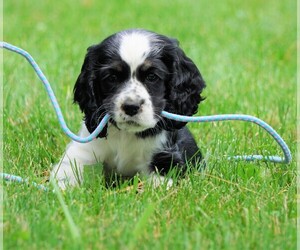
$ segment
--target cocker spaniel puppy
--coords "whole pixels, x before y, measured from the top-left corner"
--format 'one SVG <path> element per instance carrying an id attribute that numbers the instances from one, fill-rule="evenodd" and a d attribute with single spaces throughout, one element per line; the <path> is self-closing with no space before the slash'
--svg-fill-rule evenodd
<path id="1" fill-rule="evenodd" d="M 163 178 L 171 168 L 176 170 L 179 174 L 183 174 L 188 163 L 197 164 L 201 161 L 202 157 L 197 145 L 187 127 L 185 122 L 169 120 L 160 115 L 163 110 L 173 113 L 191 116 L 197 112 L 198 104 L 202 101 L 201 92 L 205 86 L 205 82 L 196 66 L 179 47 L 177 40 L 145 30 L 133 29 L 119 32 L 107 38 L 99 44 L 89 47 L 79 76 L 74 87 L 74 101 L 79 104 L 80 108 L 84 114 L 84 121 L 79 136 L 86 136 L 95 129 L 105 114 L 109 114 L 111 118 L 103 131 L 99 134 L 97 139 L 85 144 L 72 141 L 67 147 L 65 154 L 52 171 L 51 177 L 56 179 L 62 189 L 79 184 L 82 180 L 83 167 L 101 162 L 106 176 L 118 175 L 122 178 L 130 178 L 137 174 L 148 176 L 155 187 L 165 181 L 168 187 L 172 184 L 172 180 Z"/>

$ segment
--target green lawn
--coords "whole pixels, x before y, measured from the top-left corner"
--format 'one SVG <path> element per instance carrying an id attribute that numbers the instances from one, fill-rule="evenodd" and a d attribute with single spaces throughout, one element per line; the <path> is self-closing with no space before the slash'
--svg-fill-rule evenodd
<path id="1" fill-rule="evenodd" d="M 89 175 L 90 179 L 80 188 L 65 192 L 60 196 L 56 193 L 45 193 L 33 187 L 14 183 L 4 183 L 4 218 L 3 224 L 5 249 L 296 249 L 297 194 L 296 189 L 296 160 L 289 165 L 256 162 L 252 163 L 227 161 L 226 156 L 242 154 L 282 155 L 281 151 L 269 135 L 254 125 L 238 122 L 222 122 L 210 124 L 188 124 L 192 131 L 207 160 L 208 166 L 203 174 L 193 172 L 184 180 L 170 190 L 145 188 L 144 193 L 136 194 L 135 188 L 124 192 L 125 185 L 119 189 L 105 189 L 99 175 Z M 200 107 L 198 115 L 230 113 L 242 113 L 257 116 L 275 128 L 288 144 L 295 159 L 296 140 L 296 1 L 254 0 L 249 1 L 229 0 L 219 1 L 167 0 L 153 1 L 123 0 L 107 1 L 85 0 L 48 1 L 8 0 L 4 2 L 4 40 L 27 50 L 32 54 L 51 83 L 70 127 L 78 132 L 81 116 L 78 107 L 72 104 L 72 89 L 79 72 L 87 47 L 122 29 L 136 27 L 145 28 L 177 38 L 188 55 L 198 66 L 207 83 L 207 87 L 204 94 L 207 98 Z M 42 184 L 48 178 L 51 165 L 59 160 L 69 139 L 62 133 L 44 89 L 27 62 L 18 55 L 4 51 L 3 119 L 4 154 L 3 171 L 28 178 Z"/>

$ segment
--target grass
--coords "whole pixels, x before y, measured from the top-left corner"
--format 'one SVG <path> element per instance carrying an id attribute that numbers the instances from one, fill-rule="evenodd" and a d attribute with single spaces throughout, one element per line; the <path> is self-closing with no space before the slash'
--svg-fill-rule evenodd
<path id="1" fill-rule="evenodd" d="M 278 164 L 256 162 L 252 163 L 227 161 L 225 155 L 248 154 L 281 155 L 280 149 L 265 132 L 253 125 L 237 122 L 223 122 L 210 124 L 188 124 L 208 161 L 208 169 L 202 174 L 193 172 L 177 186 L 168 191 L 161 189 L 153 190 L 147 186 L 142 194 L 137 194 L 134 188 L 124 192 L 126 184 L 118 189 L 105 189 L 98 175 L 92 175 L 82 187 L 61 194 L 38 191 L 35 187 L 14 183 L 3 183 L 4 212 L 3 217 L 4 249 L 296 249 L 297 196 L 296 189 L 296 160 L 287 166 Z M 242 1 L 234 0 L 216 1 L 168 0 L 156 1 L 95 1 L 91 0 L 71 1 L 39 1 L 11 0 L 4 2 L 4 40 L 28 50 L 37 61 L 52 85 L 71 129 L 77 132 L 81 115 L 78 108 L 72 104 L 72 89 L 79 72 L 86 48 L 116 31 L 132 27 L 142 27 L 178 38 L 183 48 L 199 67 L 207 83 L 205 92 L 206 100 L 200 107 L 198 115 L 229 113 L 243 113 L 259 117 L 274 127 L 287 142 L 295 159 L 296 142 L 296 1 L 289 0 L 285 1 Z M 14 54 L 4 51 L 3 121 L 4 155 L 3 170 L 42 183 L 48 178 L 51 165 L 58 161 L 69 139 L 62 133 L 44 89 L 25 60 Z"/>

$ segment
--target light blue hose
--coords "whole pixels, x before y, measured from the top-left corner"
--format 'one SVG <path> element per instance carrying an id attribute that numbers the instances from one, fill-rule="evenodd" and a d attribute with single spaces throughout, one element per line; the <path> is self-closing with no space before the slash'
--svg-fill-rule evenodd
<path id="1" fill-rule="evenodd" d="M 163 117 L 174 120 L 184 122 L 208 122 L 227 121 L 231 120 L 244 121 L 254 123 L 258 125 L 267 131 L 271 135 L 281 148 L 284 154 L 284 158 L 277 156 L 248 155 L 246 155 L 229 157 L 238 160 L 244 160 L 248 161 L 261 160 L 273 162 L 278 163 L 282 163 L 289 164 L 292 159 L 291 153 L 286 143 L 274 129 L 269 125 L 263 121 L 253 116 L 236 114 L 228 114 L 207 116 L 195 117 L 186 116 L 173 114 L 163 111 L 162 114 Z M 78 136 L 72 132 L 70 130 L 67 126 L 58 103 L 50 84 L 38 65 L 30 54 L 26 51 L 10 44 L 5 42 L 0 42 L 0 47 L 12 51 L 21 55 L 27 59 L 44 85 L 54 108 L 58 119 L 61 126 L 65 134 L 75 141 L 82 143 L 86 143 L 91 141 L 97 137 L 97 136 L 103 129 L 109 120 L 109 115 L 105 115 L 104 117 L 96 129 L 88 136 L 83 138 Z M 1 173 L 1 178 L 8 179 L 19 182 L 25 182 L 21 177 Z M 8 176 L 11 178 L 4 178 Z"/>
<path id="2" fill-rule="evenodd" d="M 36 182 L 30 182 L 26 179 L 21 178 L 23 177 L 18 176 L 5 173 L 0 173 L 0 177 L 5 180 L 8 181 L 13 182 L 17 182 L 21 183 L 30 184 L 39 189 L 44 191 L 48 191 L 48 188 L 43 185 L 35 183 Z"/>

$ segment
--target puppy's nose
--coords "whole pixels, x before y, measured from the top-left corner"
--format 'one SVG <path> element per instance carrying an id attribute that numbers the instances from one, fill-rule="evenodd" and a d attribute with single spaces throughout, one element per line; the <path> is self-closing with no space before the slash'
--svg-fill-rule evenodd
<path id="1" fill-rule="evenodd" d="M 122 106 L 122 108 L 125 113 L 126 114 L 130 116 L 132 116 L 136 115 L 139 111 L 141 107 L 141 104 L 131 103 L 124 103 Z"/>

